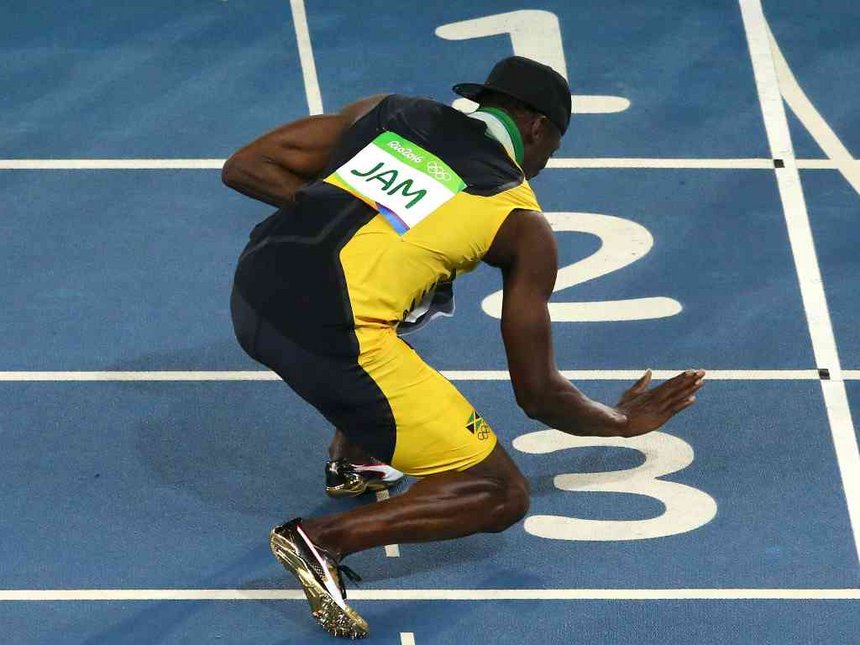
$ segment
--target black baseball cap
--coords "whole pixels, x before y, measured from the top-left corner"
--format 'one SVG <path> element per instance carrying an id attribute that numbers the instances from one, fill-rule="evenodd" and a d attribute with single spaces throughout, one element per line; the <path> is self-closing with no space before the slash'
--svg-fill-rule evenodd
<path id="1" fill-rule="evenodd" d="M 501 60 L 494 66 L 484 84 L 470 83 L 461 83 L 452 87 L 453 91 L 461 96 L 479 102 L 480 93 L 488 90 L 504 94 L 519 100 L 537 112 L 545 116 L 558 127 L 562 134 L 566 132 L 570 119 L 572 106 L 570 89 L 567 81 L 557 72 L 548 66 L 522 56 L 513 56 Z"/>

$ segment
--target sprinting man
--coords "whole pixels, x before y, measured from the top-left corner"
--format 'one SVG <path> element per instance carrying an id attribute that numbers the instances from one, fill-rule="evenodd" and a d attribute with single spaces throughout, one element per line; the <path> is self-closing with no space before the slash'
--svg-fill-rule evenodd
<path id="1" fill-rule="evenodd" d="M 529 507 L 529 485 L 483 418 L 453 385 L 423 361 L 397 334 L 399 325 L 432 307 L 437 289 L 483 261 L 501 270 L 504 282 L 501 327 L 515 399 L 526 415 L 561 431 L 578 435 L 633 437 L 656 429 L 693 403 L 705 376 L 702 370 L 688 370 L 651 390 L 649 370 L 612 407 L 590 399 L 562 376 L 555 366 L 547 305 L 558 271 L 556 241 L 528 182 L 544 168 L 568 127 L 572 99 L 566 80 L 550 68 L 524 57 L 508 57 L 495 65 L 484 84 L 456 84 L 454 91 L 480 104 L 469 116 L 432 100 L 401 95 L 373 96 L 350 104 L 339 113 L 304 118 L 274 130 L 232 155 L 223 168 L 226 185 L 281 209 L 255 228 L 237 266 L 231 305 L 237 339 L 249 355 L 270 368 L 319 411 L 362 453 L 419 479 L 407 491 L 382 502 L 327 516 L 291 520 L 271 530 L 273 554 L 301 583 L 316 619 L 330 634 L 355 638 L 367 635 L 369 626 L 346 602 L 340 561 L 351 553 L 388 544 L 444 540 L 482 532 L 500 532 L 521 519 Z"/>

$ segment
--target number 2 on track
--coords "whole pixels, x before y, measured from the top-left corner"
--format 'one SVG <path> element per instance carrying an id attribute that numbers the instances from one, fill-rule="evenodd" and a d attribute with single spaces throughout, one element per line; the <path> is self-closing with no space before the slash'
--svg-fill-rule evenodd
<path id="1" fill-rule="evenodd" d="M 570 265 L 561 268 L 558 272 L 554 292 L 558 292 L 618 270 L 645 256 L 653 245 L 653 238 L 648 230 L 638 223 L 618 217 L 596 213 L 556 212 L 545 215 L 555 231 L 588 233 L 598 236 L 602 242 L 601 248 L 590 256 Z M 670 317 L 683 310 L 679 301 L 666 297 L 646 297 L 633 299 L 591 302 L 558 302 L 547 305 L 552 322 L 586 322 L 643 320 Z M 482 303 L 483 310 L 492 317 L 501 318 L 502 294 L 501 290 L 486 297 Z"/>

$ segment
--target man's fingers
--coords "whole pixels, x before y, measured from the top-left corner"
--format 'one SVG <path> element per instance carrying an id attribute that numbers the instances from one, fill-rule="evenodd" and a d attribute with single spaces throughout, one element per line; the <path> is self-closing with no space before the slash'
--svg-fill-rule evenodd
<path id="1" fill-rule="evenodd" d="M 662 385 L 667 386 L 676 386 L 700 378 L 695 370 L 686 370 L 667 381 Z"/>
<path id="2" fill-rule="evenodd" d="M 639 393 L 645 390 L 650 383 L 652 377 L 652 373 L 650 369 L 647 369 L 643 375 L 630 389 L 630 391 L 634 391 L 635 393 Z"/>
<path id="3" fill-rule="evenodd" d="M 703 385 L 702 381 L 698 381 L 665 393 L 655 402 L 657 406 L 666 411 L 671 410 L 679 403 L 694 395 Z"/>
<path id="4" fill-rule="evenodd" d="M 696 380 L 686 386 L 686 387 L 679 389 L 677 398 L 683 398 L 692 394 L 701 388 L 704 384 L 703 380 Z"/>
<path id="5" fill-rule="evenodd" d="M 663 400 L 664 409 L 674 410 L 675 406 L 693 396 L 704 384 L 703 380 L 698 380 L 688 384 L 684 387 L 675 391 L 671 396 L 667 397 Z"/>
<path id="6" fill-rule="evenodd" d="M 686 370 L 654 389 L 654 392 L 663 400 L 673 399 L 680 393 L 684 392 L 695 384 L 701 382 L 705 373 L 703 370 Z"/>
<path id="7" fill-rule="evenodd" d="M 623 403 L 640 396 L 647 391 L 647 388 L 651 381 L 652 373 L 650 369 L 648 369 L 639 380 L 624 392 L 619 402 L 619 403 Z"/>
<path id="8" fill-rule="evenodd" d="M 694 393 L 700 389 L 703 385 L 704 370 L 687 370 L 679 374 L 649 391 L 646 386 L 651 382 L 652 374 L 650 368 L 643 375 L 622 397 L 621 403 L 629 402 L 636 397 L 639 405 L 651 408 L 655 412 L 670 416 L 692 404 Z"/>
<path id="9" fill-rule="evenodd" d="M 693 405 L 696 400 L 696 396 L 690 396 L 680 402 L 675 404 L 672 408 L 672 413 L 677 413 Z"/>

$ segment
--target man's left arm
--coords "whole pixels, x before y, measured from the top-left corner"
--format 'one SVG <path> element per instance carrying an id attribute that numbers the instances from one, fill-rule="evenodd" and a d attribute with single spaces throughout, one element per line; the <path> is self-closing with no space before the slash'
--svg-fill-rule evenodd
<path id="1" fill-rule="evenodd" d="M 387 95 L 375 95 L 350 104 L 337 113 L 306 117 L 279 127 L 237 151 L 226 161 L 222 169 L 222 181 L 227 186 L 250 197 L 277 207 L 283 206 L 291 201 L 298 190 L 318 177 L 328 163 L 332 150 L 346 130 L 376 106 Z"/>

